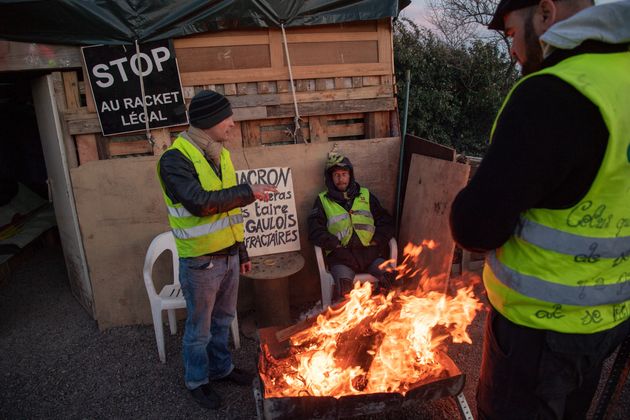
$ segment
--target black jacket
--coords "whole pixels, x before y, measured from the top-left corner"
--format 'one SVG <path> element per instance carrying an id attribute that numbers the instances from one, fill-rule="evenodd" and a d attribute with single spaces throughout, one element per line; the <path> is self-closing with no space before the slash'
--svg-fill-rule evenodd
<path id="1" fill-rule="evenodd" d="M 388 242 L 394 235 L 394 227 L 392 218 L 382 206 L 376 196 L 370 193 L 370 210 L 374 219 L 376 229 L 372 241 L 373 245 L 365 247 L 354 231 L 348 246 L 342 247 L 337 237 L 328 232 L 326 215 L 319 197 L 316 198 L 311 212 L 308 218 L 309 240 L 315 245 L 319 246 L 325 250 L 333 250 L 326 258 L 328 265 L 342 264 L 348 266 L 356 272 L 364 272 L 371 263 L 378 257 L 388 258 Z M 351 210 L 354 198 L 346 200 L 338 197 L 329 196 L 347 210 Z"/>
<path id="2" fill-rule="evenodd" d="M 522 212 L 532 208 L 565 209 L 577 204 L 587 193 L 600 167 L 607 145 L 609 134 L 599 109 L 571 85 L 552 75 L 539 75 L 524 81 L 513 93 L 501 114 L 490 146 L 477 172 L 467 187 L 460 192 L 452 204 L 450 220 L 453 237 L 460 246 L 469 250 L 481 252 L 498 248 L 513 234 Z M 571 56 L 583 53 L 605 53 L 623 51 L 627 46 L 605 44 L 587 41 L 573 51 L 558 50 L 550 55 L 543 65 L 550 66 Z"/>
<path id="3" fill-rule="evenodd" d="M 165 187 L 166 193 L 173 203 L 180 203 L 191 213 L 196 216 L 201 217 L 229 211 L 235 208 L 245 206 L 253 202 L 255 198 L 251 188 L 248 184 L 244 184 L 216 191 L 207 191 L 203 189 L 193 163 L 178 150 L 172 149 L 164 153 L 160 159 L 159 172 L 160 177 Z M 234 255 L 239 252 L 241 264 L 249 260 L 244 244 L 239 241 L 236 245 L 212 254 L 221 255 Z M 212 160 L 206 158 L 217 175 L 221 177 L 220 168 L 213 164 Z"/>

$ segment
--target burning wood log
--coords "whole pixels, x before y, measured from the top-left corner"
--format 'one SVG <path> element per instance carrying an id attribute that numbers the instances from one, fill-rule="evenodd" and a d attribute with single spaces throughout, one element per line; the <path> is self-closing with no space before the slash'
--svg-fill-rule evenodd
<path id="1" fill-rule="evenodd" d="M 381 344 L 385 333 L 374 330 L 371 325 L 375 322 L 379 322 L 385 319 L 392 309 L 390 305 L 383 310 L 365 319 L 352 329 L 344 332 L 338 336 L 337 342 L 338 346 L 334 355 L 337 360 L 337 365 L 343 369 L 354 367 L 358 367 L 365 373 L 354 378 L 353 383 L 354 388 L 361 391 L 367 386 L 367 376 L 376 351 Z"/>
<path id="2" fill-rule="evenodd" d="M 318 315 L 316 319 L 311 318 L 273 334 L 274 341 L 280 341 L 288 351 L 282 355 L 267 351 L 262 357 L 260 374 L 265 384 L 265 395 L 271 397 L 311 396 L 334 397 L 363 394 L 398 393 L 403 395 L 420 384 L 444 377 L 446 369 L 435 354 L 448 336 L 455 342 L 471 342 L 466 329 L 482 305 L 474 296 L 471 285 L 457 290 L 455 295 L 433 290 L 393 290 L 386 296 L 373 294 L 369 282 L 354 288 L 346 300 Z M 416 274 L 422 271 L 414 269 L 406 271 Z"/>

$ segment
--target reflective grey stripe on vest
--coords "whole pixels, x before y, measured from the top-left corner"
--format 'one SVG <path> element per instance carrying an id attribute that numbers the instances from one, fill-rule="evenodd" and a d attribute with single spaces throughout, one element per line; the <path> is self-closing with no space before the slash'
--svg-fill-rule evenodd
<path id="1" fill-rule="evenodd" d="M 203 236 L 226 228 L 234 224 L 242 223 L 243 219 L 242 215 L 233 215 L 221 219 L 215 222 L 196 226 L 189 228 L 185 228 L 172 229 L 174 236 L 179 239 L 190 239 Z"/>
<path id="2" fill-rule="evenodd" d="M 170 215 L 174 217 L 189 217 L 194 216 L 194 215 L 187 211 L 183 206 L 181 207 L 175 207 L 167 206 L 168 211 L 169 215 Z"/>
<path id="3" fill-rule="evenodd" d="M 370 211 L 362 210 L 351 210 L 351 213 L 355 215 L 359 215 L 367 217 L 372 218 L 372 214 Z"/>
<path id="4" fill-rule="evenodd" d="M 344 213 L 331 217 L 333 218 L 328 219 L 327 224 L 328 227 L 332 226 L 332 225 L 348 218 L 349 218 L 349 214 L 345 213 Z"/>
<path id="5" fill-rule="evenodd" d="M 362 230 L 367 231 L 373 233 L 375 232 L 375 226 L 366 224 L 355 224 L 353 225 L 355 230 Z"/>
<path id="6" fill-rule="evenodd" d="M 343 238 L 351 234 L 351 229 L 349 228 L 347 229 L 346 229 L 337 233 L 336 232 L 336 236 L 341 242 L 343 239 Z"/>
<path id="7" fill-rule="evenodd" d="M 507 287 L 525 296 L 547 302 L 579 306 L 593 306 L 624 302 L 630 299 L 630 280 L 612 284 L 584 285 L 578 285 L 579 280 L 573 281 L 577 286 L 570 286 L 549 282 L 536 277 L 520 273 L 502 264 L 496 256 L 496 251 L 488 252 L 487 262 L 497 279 Z"/>
<path id="8" fill-rule="evenodd" d="M 516 236 L 527 242 L 544 249 L 564 254 L 578 257 L 617 258 L 630 251 L 630 237 L 605 238 L 587 237 L 565 232 L 548 227 L 525 218 L 521 218 L 521 226 L 515 233 Z"/>

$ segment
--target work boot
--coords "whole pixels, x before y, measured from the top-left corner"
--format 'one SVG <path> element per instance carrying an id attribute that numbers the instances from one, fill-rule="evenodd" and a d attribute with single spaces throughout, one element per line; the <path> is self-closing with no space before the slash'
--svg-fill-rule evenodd
<path id="1" fill-rule="evenodd" d="M 201 406 L 208 409 L 218 409 L 222 404 L 222 400 L 219 394 L 214 391 L 209 384 L 204 384 L 190 391 L 191 394 L 194 400 Z"/>
<path id="2" fill-rule="evenodd" d="M 227 376 L 214 380 L 216 382 L 230 382 L 236 385 L 243 386 L 251 386 L 254 379 L 254 375 L 248 372 L 241 369 L 235 367 Z"/>

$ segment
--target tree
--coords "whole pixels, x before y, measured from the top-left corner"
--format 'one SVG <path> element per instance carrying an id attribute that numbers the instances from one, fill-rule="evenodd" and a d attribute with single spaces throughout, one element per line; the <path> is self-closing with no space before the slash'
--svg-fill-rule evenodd
<path id="1" fill-rule="evenodd" d="M 511 40 L 501 31 L 486 29 L 491 21 L 497 6 L 500 0 L 429 0 L 430 14 L 429 20 L 446 43 L 454 47 L 471 43 L 477 41 L 496 44 L 505 52 L 509 52 L 511 45 Z M 510 56 L 511 66 L 507 70 L 506 76 L 509 76 L 516 64 L 515 60 Z"/>
<path id="2" fill-rule="evenodd" d="M 504 51 L 495 43 L 478 40 L 459 45 L 452 45 L 425 28 L 418 27 L 414 22 L 401 17 L 394 26 L 395 69 L 398 82 L 399 104 L 404 104 L 404 75 L 406 70 L 410 70 L 412 79 L 410 95 L 407 132 L 453 147 L 466 154 L 480 155 L 485 151 L 492 123 L 502 99 L 516 79 L 514 68 Z"/>

